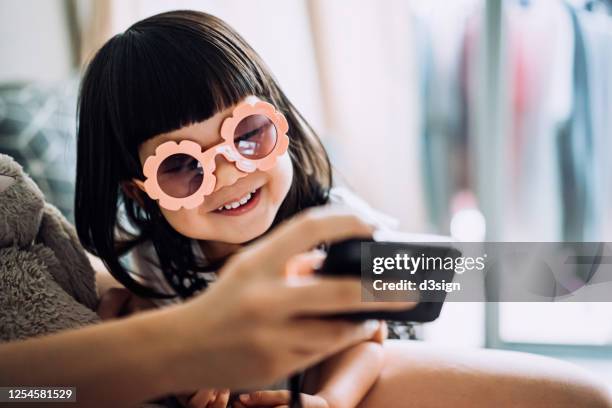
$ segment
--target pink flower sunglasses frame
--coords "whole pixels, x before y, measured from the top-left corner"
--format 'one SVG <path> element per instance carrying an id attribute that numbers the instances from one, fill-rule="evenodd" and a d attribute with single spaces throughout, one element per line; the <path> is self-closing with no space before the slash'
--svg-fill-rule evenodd
<path id="1" fill-rule="evenodd" d="M 214 173 L 216 168 L 215 157 L 220 154 L 227 160 L 234 163 L 239 170 L 249 173 L 259 170 L 265 171 L 275 166 L 278 158 L 288 150 L 289 140 L 287 135 L 288 123 L 283 114 L 276 110 L 272 104 L 259 100 L 253 102 L 246 100 L 237 105 L 230 116 L 223 120 L 220 133 L 223 141 L 203 151 L 201 145 L 195 142 L 188 140 L 164 142 L 155 149 L 155 153 L 147 158 L 143 166 L 143 172 L 146 178 L 144 183 L 140 180 L 134 180 L 148 195 L 152 200 L 159 200 L 159 205 L 169 210 L 192 209 L 202 204 L 206 196 L 212 193 L 216 184 L 216 177 Z M 176 154 L 186 154 L 198 160 L 203 169 L 202 183 L 194 193 L 186 197 L 177 198 L 169 195 L 160 187 L 157 177 L 159 167 L 165 159 Z M 276 142 L 271 152 L 264 157 L 257 159 L 248 158 L 244 156 L 237 150 L 234 140 L 234 133 L 237 126 L 243 119 L 253 115 L 262 115 L 268 118 L 276 128 Z"/>

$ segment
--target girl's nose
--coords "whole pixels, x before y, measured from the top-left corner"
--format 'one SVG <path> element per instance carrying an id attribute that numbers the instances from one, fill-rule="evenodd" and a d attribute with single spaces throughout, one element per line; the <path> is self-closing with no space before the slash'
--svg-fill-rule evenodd
<path id="1" fill-rule="evenodd" d="M 222 155 L 218 155 L 215 159 L 216 169 L 214 173 L 216 177 L 216 184 L 213 192 L 217 191 L 224 187 L 233 185 L 237 181 L 241 178 L 246 177 L 248 173 L 243 172 L 238 169 L 233 162 L 227 161 Z"/>

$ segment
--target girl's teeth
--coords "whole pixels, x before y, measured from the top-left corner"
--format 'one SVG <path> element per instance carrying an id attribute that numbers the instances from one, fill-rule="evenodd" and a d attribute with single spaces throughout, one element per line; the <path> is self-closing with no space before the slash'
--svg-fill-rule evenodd
<path id="1" fill-rule="evenodd" d="M 227 210 L 236 208 L 240 206 L 245 204 L 251 199 L 252 195 L 255 191 L 251 192 L 253 193 L 249 193 L 243 197 L 239 200 L 225 205 L 218 208 L 219 211 L 222 211 L 223 209 L 227 209 Z"/>
<path id="2" fill-rule="evenodd" d="M 244 197 L 240 200 L 241 205 L 242 204 L 244 204 L 253 196 L 251 195 L 253 194 L 249 193 Z"/>

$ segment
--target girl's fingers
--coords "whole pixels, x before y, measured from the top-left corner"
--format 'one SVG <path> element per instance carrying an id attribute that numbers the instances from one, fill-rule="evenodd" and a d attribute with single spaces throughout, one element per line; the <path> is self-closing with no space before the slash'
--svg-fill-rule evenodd
<path id="1" fill-rule="evenodd" d="M 103 321 L 104 320 L 119 317 L 122 315 L 124 308 L 129 301 L 132 295 L 127 289 L 119 288 L 111 288 L 102 295 L 97 308 L 97 312 Z"/>
<path id="2" fill-rule="evenodd" d="M 194 396 L 189 399 L 187 406 L 189 408 L 207 408 L 210 402 L 214 400 L 216 392 L 216 390 L 212 389 L 204 389 L 196 392 Z"/>
<path id="3" fill-rule="evenodd" d="M 381 324 L 380 328 L 374 335 L 370 340 L 381 344 L 385 343 L 384 342 L 388 336 L 388 327 L 386 321 L 385 322 L 384 320 L 380 322 Z"/>
<path id="4" fill-rule="evenodd" d="M 290 395 L 289 391 L 285 390 L 265 390 L 263 391 L 258 391 L 247 394 L 241 394 L 239 398 L 242 403 L 248 406 L 257 406 L 261 405 L 272 406 L 286 404 L 290 401 Z"/>
<path id="5" fill-rule="evenodd" d="M 249 258 L 252 264 L 249 273 L 253 270 L 252 265 L 265 266 L 253 269 L 276 276 L 282 276 L 287 261 L 294 255 L 308 251 L 322 242 L 340 240 L 355 237 L 371 237 L 373 230 L 372 226 L 368 224 L 358 217 L 345 209 L 330 206 L 325 208 L 313 208 L 305 211 L 279 226 L 266 237 L 252 246 Z"/>
<path id="6" fill-rule="evenodd" d="M 218 391 L 215 399 L 212 403 L 207 406 L 210 408 L 226 408 L 227 405 L 229 400 L 230 392 L 229 390 L 225 389 L 226 390 L 222 390 Z"/>
<path id="7" fill-rule="evenodd" d="M 141 298 L 137 296 L 133 295 L 127 303 L 126 306 L 126 310 L 128 314 L 138 313 L 139 312 L 152 309 L 156 307 L 154 303 L 149 299 Z"/>

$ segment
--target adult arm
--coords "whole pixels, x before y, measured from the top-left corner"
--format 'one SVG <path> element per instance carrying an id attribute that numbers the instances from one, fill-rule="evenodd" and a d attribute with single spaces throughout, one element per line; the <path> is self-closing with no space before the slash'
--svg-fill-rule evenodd
<path id="1" fill-rule="evenodd" d="M 96 325 L 42 337 L 8 343 L 0 345 L 0 386 L 67 386 L 76 387 L 77 405 L 90 407 L 105 406 L 134 406 L 137 402 L 169 392 L 176 387 L 170 375 L 177 370 L 176 362 L 182 353 L 179 342 L 174 341 L 171 333 L 177 333 L 175 316 L 179 311 L 169 309 L 145 313 L 126 319 Z M 66 406 L 76 406 L 73 402 Z"/>
<path id="2" fill-rule="evenodd" d="M 77 404 L 81 406 L 128 406 L 166 394 L 204 388 L 256 388 L 275 381 L 297 370 L 318 363 L 324 358 L 372 336 L 372 326 L 357 323 L 322 320 L 314 317 L 322 314 L 377 309 L 398 310 L 408 307 L 406 303 L 361 303 L 361 284 L 358 279 L 307 277 L 298 281 L 285 279 L 285 266 L 292 257 L 310 249 L 320 242 L 370 234 L 372 229 L 354 216 L 329 209 L 309 211 L 280 226 L 267 237 L 254 243 L 228 261 L 218 282 L 203 294 L 183 304 L 89 327 L 33 339 L 0 345 L 0 384 L 17 386 L 34 385 L 42 386 L 59 385 L 77 387 Z"/>

